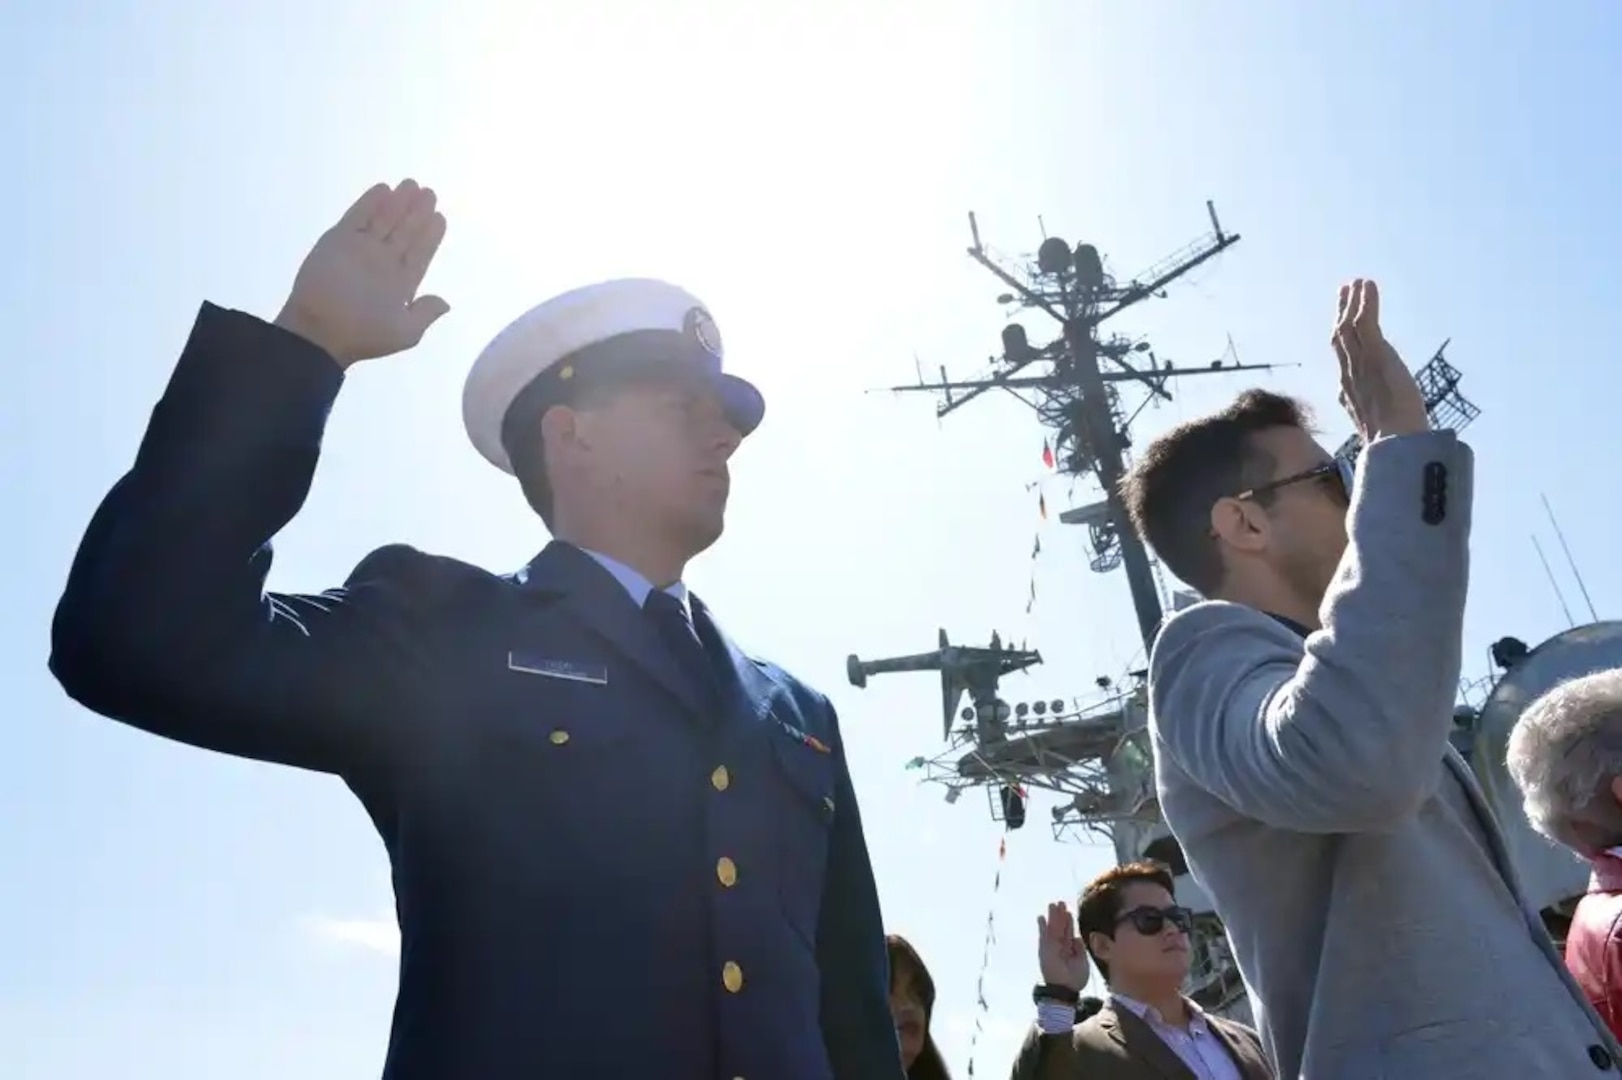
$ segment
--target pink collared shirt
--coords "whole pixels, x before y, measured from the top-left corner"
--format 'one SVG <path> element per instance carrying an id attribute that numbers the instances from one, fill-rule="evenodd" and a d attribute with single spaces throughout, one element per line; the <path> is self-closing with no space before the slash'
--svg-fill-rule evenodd
<path id="1" fill-rule="evenodd" d="M 1579 901 L 1566 937 L 1564 957 L 1567 968 L 1614 1035 L 1622 1040 L 1622 848 L 1614 848 L 1591 860 L 1592 874 L 1586 895 Z"/>
<path id="2" fill-rule="evenodd" d="M 1124 1008 L 1145 1021 L 1199 1080 L 1243 1080 L 1242 1073 L 1226 1047 L 1214 1033 L 1198 1005 L 1192 1001 L 1185 999 L 1190 1021 L 1186 1030 L 1168 1024 L 1153 1007 L 1117 993 L 1112 998 L 1117 1007 Z"/>

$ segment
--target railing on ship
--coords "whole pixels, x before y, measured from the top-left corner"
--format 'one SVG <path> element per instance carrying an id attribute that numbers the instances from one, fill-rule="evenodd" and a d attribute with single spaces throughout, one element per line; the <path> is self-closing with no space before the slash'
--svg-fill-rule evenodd
<path id="1" fill-rule="evenodd" d="M 1187 992 L 1202 1008 L 1219 1015 L 1248 1020 L 1249 1009 L 1245 997 L 1245 990 L 1220 919 L 1211 913 L 1198 913 L 1191 940 L 1193 954 Z M 1242 1010 L 1242 1015 L 1233 1015 Z"/>

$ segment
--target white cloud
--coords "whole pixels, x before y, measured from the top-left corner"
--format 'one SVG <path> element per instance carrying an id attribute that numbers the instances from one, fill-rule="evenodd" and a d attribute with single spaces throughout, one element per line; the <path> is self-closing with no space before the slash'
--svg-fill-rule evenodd
<path id="1" fill-rule="evenodd" d="M 396 919 L 387 916 L 371 919 L 339 919 L 326 916 L 310 916 L 303 920 L 303 926 L 311 934 L 324 941 L 361 948 L 391 956 L 398 956 L 400 948 L 400 937 Z"/>

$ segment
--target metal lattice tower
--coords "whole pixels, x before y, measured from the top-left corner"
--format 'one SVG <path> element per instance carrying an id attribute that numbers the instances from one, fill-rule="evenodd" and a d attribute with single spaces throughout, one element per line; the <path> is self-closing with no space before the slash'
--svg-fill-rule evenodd
<path id="1" fill-rule="evenodd" d="M 1481 410 L 1457 390 L 1463 375 L 1445 359 L 1444 353 L 1450 342 L 1450 337 L 1439 346 L 1432 358 L 1414 374 L 1433 427 L 1439 430 L 1461 431 L 1479 417 Z M 1360 438 L 1353 434 L 1337 450 L 1335 456 L 1350 460 L 1355 459 L 1362 447 Z"/>
<path id="2" fill-rule="evenodd" d="M 1109 272 L 1097 248 L 1089 244 L 1070 245 L 1056 237 L 1045 238 L 1034 257 L 1005 261 L 996 258 L 982 245 L 975 216 L 970 214 L 972 244 L 967 253 L 1011 290 L 999 298 L 1007 308 L 1040 310 L 1059 324 L 1060 336 L 1044 345 L 1033 345 L 1022 325 L 1010 322 L 1001 333 L 1002 354 L 992 358 L 992 370 L 977 380 L 951 381 L 943 367 L 939 381 L 892 388 L 897 391 L 930 391 L 942 397 L 936 413 L 941 418 L 989 390 L 1004 390 L 1025 402 L 1052 433 L 1057 468 L 1076 477 L 1094 477 L 1104 496 L 1097 504 L 1066 511 L 1059 520 L 1089 526 L 1093 570 L 1106 573 L 1124 564 L 1142 639 L 1148 647 L 1161 621 L 1160 595 L 1149 554 L 1131 528 L 1116 490 L 1125 469 L 1130 425 L 1138 410 L 1127 412 L 1118 387 L 1134 383 L 1155 400 L 1171 401 L 1170 381 L 1190 375 L 1270 369 L 1273 365 L 1247 365 L 1219 360 L 1204 366 L 1182 369 L 1158 359 L 1145 339 L 1100 332 L 1104 323 L 1144 299 L 1163 296 L 1165 287 L 1239 241 L 1239 235 L 1224 233 L 1212 204 L 1207 202 L 1212 231 L 1132 279 L 1118 279 Z"/>

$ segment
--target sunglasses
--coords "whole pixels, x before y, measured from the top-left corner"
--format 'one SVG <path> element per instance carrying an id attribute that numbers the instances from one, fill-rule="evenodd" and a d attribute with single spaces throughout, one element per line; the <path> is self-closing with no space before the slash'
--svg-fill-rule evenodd
<path id="1" fill-rule="evenodd" d="M 1353 462 L 1345 458 L 1337 457 L 1329 461 L 1313 467 L 1257 486 L 1236 494 L 1235 498 L 1243 500 L 1253 499 L 1289 486 L 1306 482 L 1315 482 L 1323 485 L 1336 497 L 1349 504 L 1355 479 L 1355 468 Z"/>
<path id="2" fill-rule="evenodd" d="M 1122 914 L 1116 921 L 1117 926 L 1129 922 L 1138 933 L 1147 936 L 1159 935 L 1169 923 L 1185 934 L 1192 931 L 1193 914 L 1191 910 L 1181 906 L 1174 905 L 1163 908 L 1147 907 L 1138 907 Z"/>

